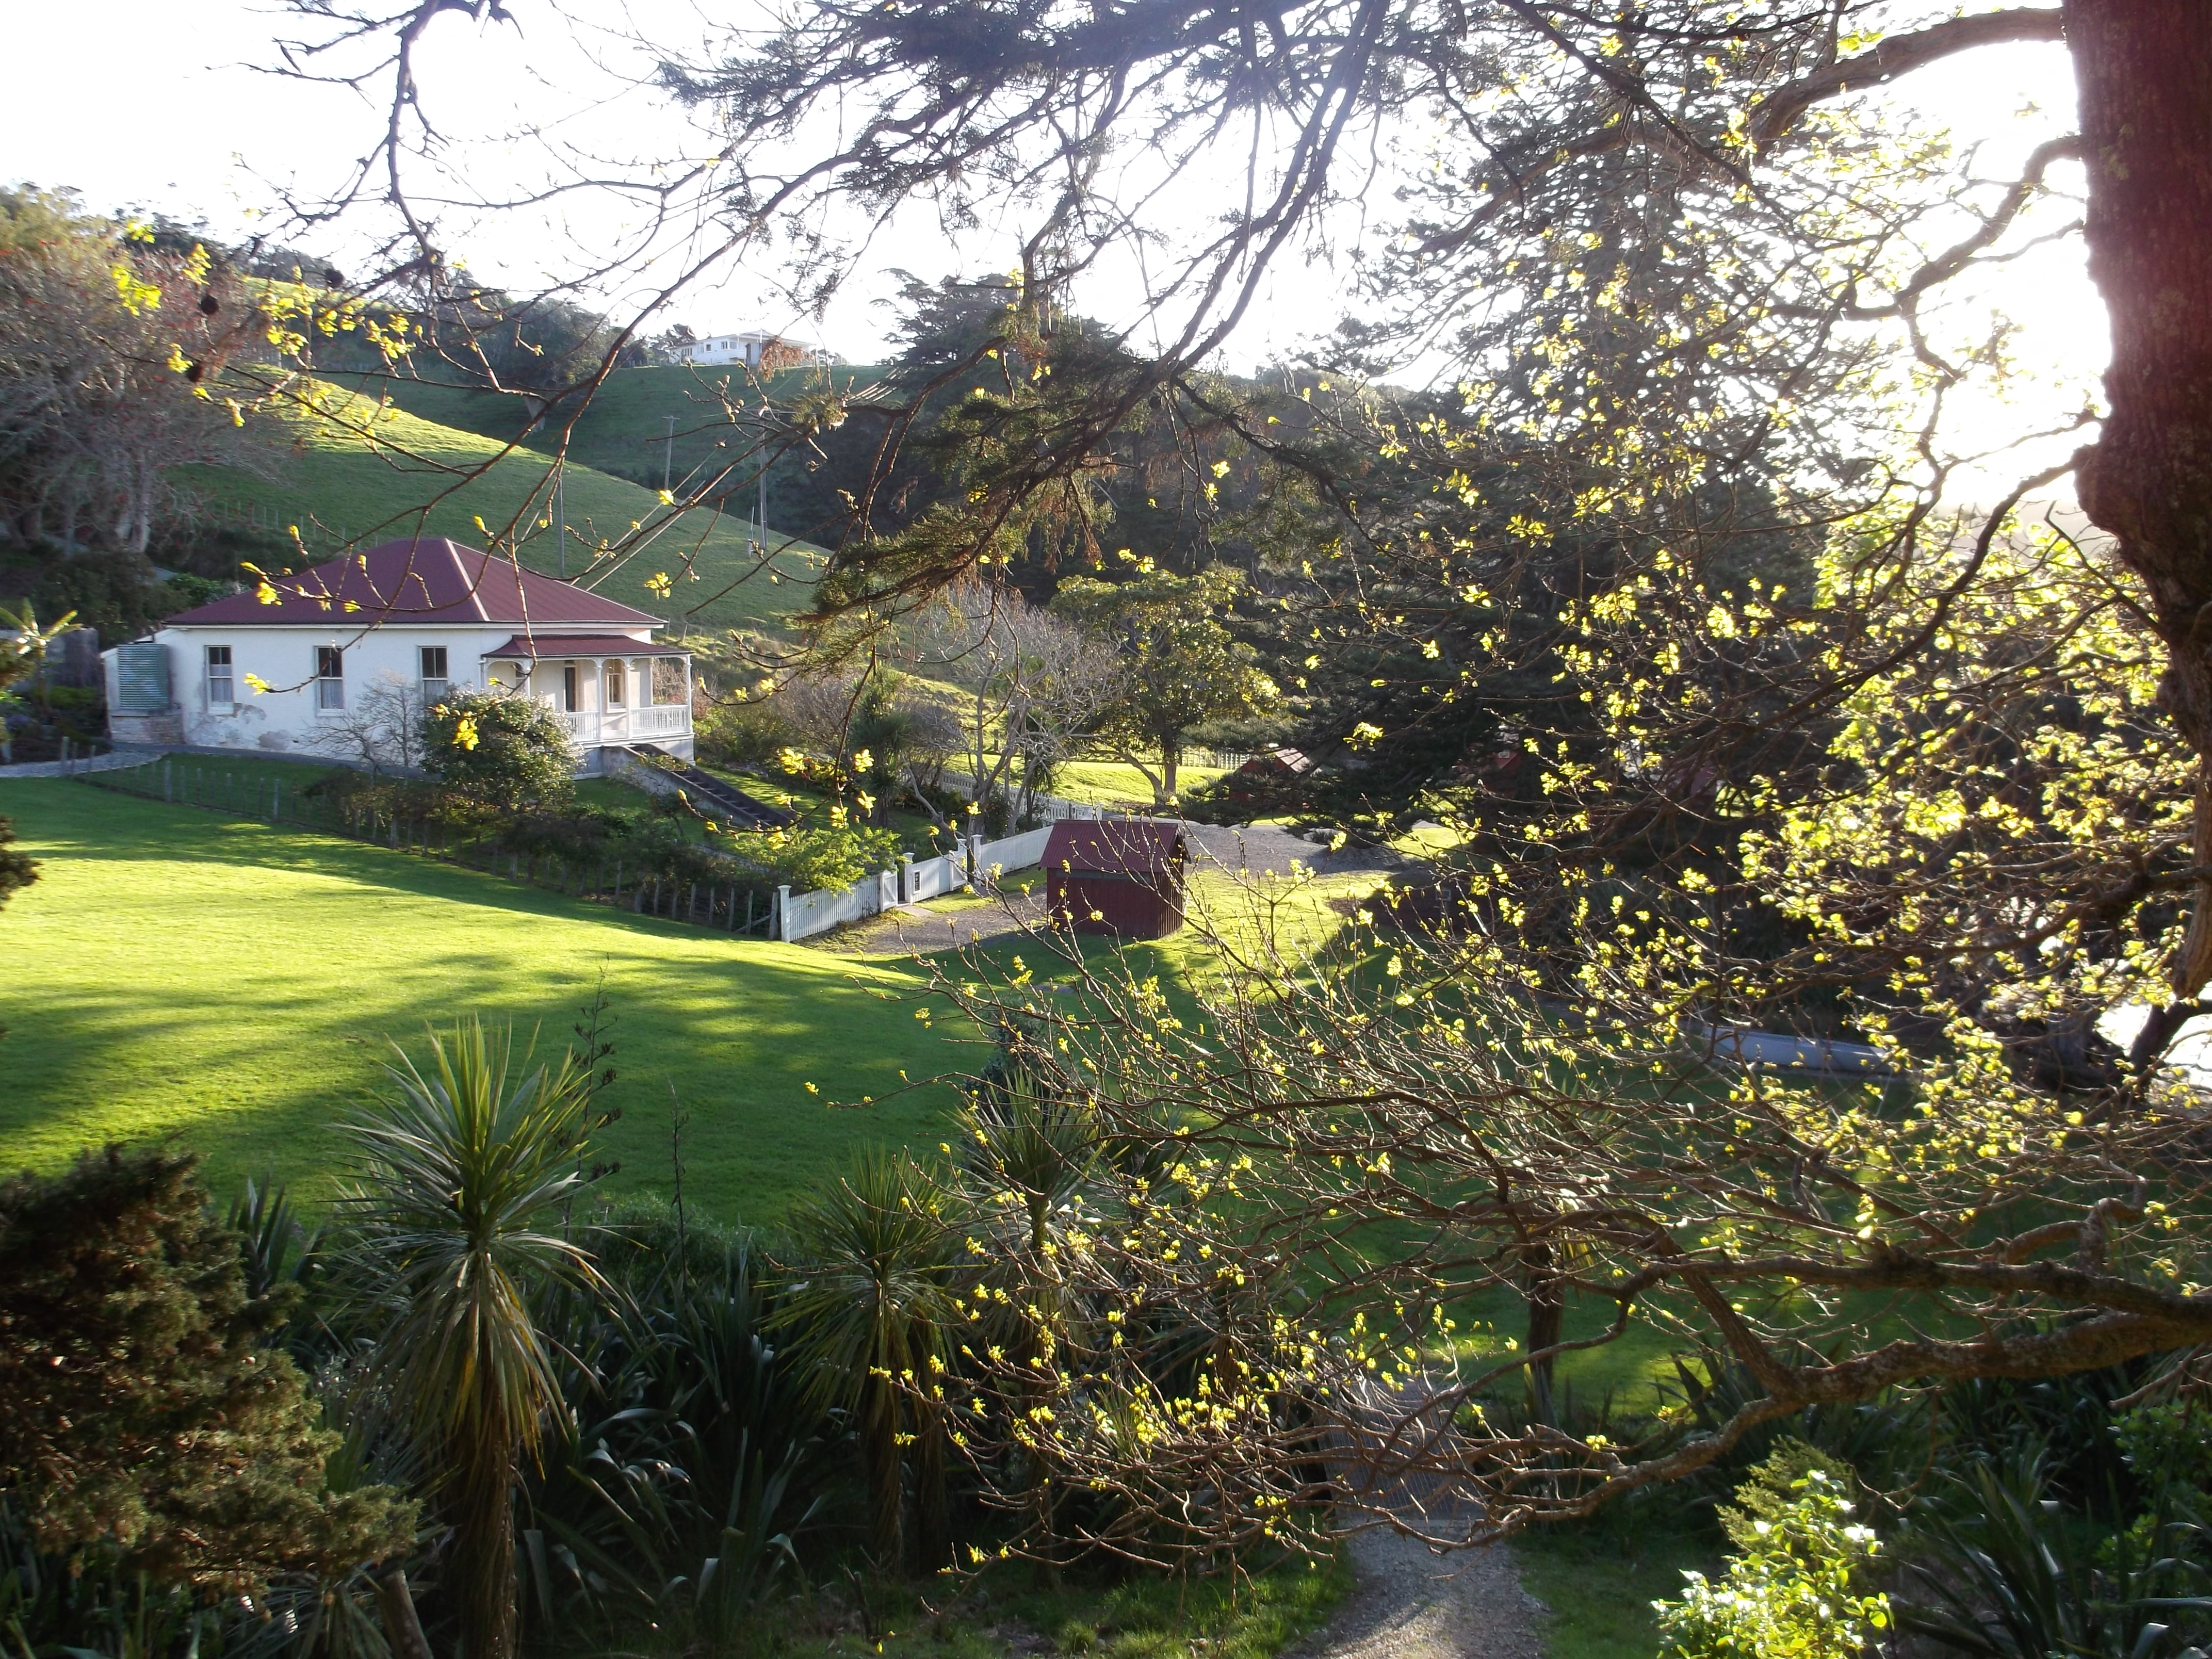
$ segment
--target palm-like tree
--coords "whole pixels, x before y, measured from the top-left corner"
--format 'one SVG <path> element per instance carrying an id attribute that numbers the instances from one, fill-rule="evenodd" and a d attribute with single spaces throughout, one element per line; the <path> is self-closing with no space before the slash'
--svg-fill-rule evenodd
<path id="1" fill-rule="evenodd" d="M 372 1291 L 391 1311 L 376 1352 L 377 1367 L 398 1412 L 441 1474 L 437 1494 L 455 1530 L 450 1575 L 467 1659 L 510 1659 L 516 1648 L 516 1580 L 512 1531 L 513 1497 L 521 1458 L 536 1451 L 544 1416 L 560 1401 L 554 1351 L 533 1318 L 529 1291 L 547 1280 L 594 1291 L 601 1282 L 585 1249 L 549 1227 L 582 1183 L 578 1157 L 591 1121 L 591 1078 L 568 1054 L 510 1083 L 512 1039 L 469 1017 L 431 1042 L 428 1075 L 404 1054 L 390 1070 L 401 1094 L 349 1129 L 360 1150 L 354 1187 L 342 1200 L 356 1228 L 358 1263 Z"/>
<path id="2" fill-rule="evenodd" d="M 945 1216 L 943 1188 L 906 1155 L 872 1152 L 861 1155 L 849 1176 L 811 1194 L 794 1208 L 787 1225 L 802 1259 L 778 1310 L 777 1323 L 794 1332 L 794 1347 L 807 1366 L 812 1401 L 854 1412 L 869 1493 L 872 1546 L 882 1567 L 896 1571 L 904 1563 L 902 1443 L 915 1447 L 918 1522 L 916 1553 L 924 1566 L 939 1566 L 949 1549 L 945 1511 L 945 1427 L 937 1395 L 949 1340 L 957 1233 Z"/>

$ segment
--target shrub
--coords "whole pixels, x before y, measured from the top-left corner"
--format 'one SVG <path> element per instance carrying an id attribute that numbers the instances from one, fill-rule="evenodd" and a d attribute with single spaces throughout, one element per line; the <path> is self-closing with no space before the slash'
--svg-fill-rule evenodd
<path id="1" fill-rule="evenodd" d="M 424 714 L 426 770 L 452 790 L 485 805 L 507 810 L 559 805 L 573 793 L 575 759 L 566 731 L 551 708 L 530 698 L 506 692 L 467 690 L 454 692 Z"/>
<path id="2" fill-rule="evenodd" d="M 339 1437 L 319 1425 L 319 1410 L 289 1358 L 266 1345 L 288 1306 L 283 1295 L 250 1296 L 239 1238 L 214 1217 L 191 1155 L 108 1147 L 56 1177 L 19 1176 L 0 1190 L 0 1490 L 23 1509 L 38 1549 L 56 1553 L 109 1551 L 156 1583 L 254 1591 L 280 1572 L 334 1576 L 360 1562 L 404 1553 L 413 1541 L 412 1509 L 384 1487 L 335 1492 L 325 1483 L 325 1464 Z"/>
<path id="3" fill-rule="evenodd" d="M 1870 1528 L 1853 1522 L 1846 1478 L 1808 1464 L 1809 1447 L 1786 1442 L 1747 1480 L 1722 1520 L 1736 1547 L 1720 1583 L 1690 1571 L 1681 1600 L 1654 1603 L 1670 1656 L 1694 1659 L 1851 1659 L 1891 1623 L 1887 1595 L 1864 1591 L 1862 1580 L 1881 1545 Z"/>
<path id="4" fill-rule="evenodd" d="M 703 761 L 735 767 L 767 763 L 786 748 L 799 744 L 805 738 L 799 724 L 779 705 L 772 702 L 713 706 L 696 723 L 696 741 L 698 755 Z"/>
<path id="5" fill-rule="evenodd" d="M 1942 1647 L 1986 1659 L 2047 1659 L 2050 1655 L 2129 1655 L 2133 1659 L 2183 1659 L 2212 1637 L 2212 1576 L 2206 1568 L 2204 1529 L 2183 1504 L 2145 1515 L 2118 1531 L 2069 1511 L 2054 1498 L 2043 1449 L 2030 1446 L 2002 1464 L 1984 1456 L 1943 1480 L 1915 1507 L 1913 1533 L 1904 1544 L 1911 1559 L 1895 1610 L 1898 1627 Z"/>
<path id="6" fill-rule="evenodd" d="M 32 884 L 37 878 L 39 862 L 14 848 L 15 836 L 11 821 L 0 817 L 0 906 L 3 906 L 15 892 Z"/>
<path id="7" fill-rule="evenodd" d="M 829 829 L 775 830 L 744 835 L 737 842 L 738 858 L 758 871 L 769 885 L 787 884 L 800 892 L 850 886 L 869 873 L 897 866 L 901 840 L 895 830 L 847 827 Z"/>

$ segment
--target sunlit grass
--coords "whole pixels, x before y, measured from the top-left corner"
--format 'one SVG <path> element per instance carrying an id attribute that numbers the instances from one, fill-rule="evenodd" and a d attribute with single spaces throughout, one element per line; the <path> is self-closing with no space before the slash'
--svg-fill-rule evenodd
<path id="1" fill-rule="evenodd" d="M 838 1166 L 857 1142 L 935 1142 L 949 1091 L 899 1094 L 901 1069 L 919 1079 L 972 1057 L 915 1020 L 906 1000 L 918 982 L 896 963 L 864 962 L 643 918 L 398 852 L 57 780 L 0 783 L 0 808 L 43 868 L 0 915 L 10 969 L 0 988 L 1 1128 L 11 1166 L 53 1170 L 88 1145 L 174 1136 L 206 1153 L 219 1186 L 271 1171 L 313 1200 L 330 1195 L 341 1145 L 331 1127 L 381 1087 L 389 1039 L 416 1042 L 427 1027 L 471 1009 L 558 1044 L 603 976 L 613 1012 L 617 1081 L 605 1098 L 623 1115 L 602 1137 L 614 1192 L 669 1190 L 671 1088 L 691 1118 L 684 1139 L 688 1195 L 726 1220 L 770 1218 L 799 1188 Z M 825 1103 L 896 1096 L 883 1104 L 849 1113 Z M 233 775 L 304 769 L 241 760 Z"/>

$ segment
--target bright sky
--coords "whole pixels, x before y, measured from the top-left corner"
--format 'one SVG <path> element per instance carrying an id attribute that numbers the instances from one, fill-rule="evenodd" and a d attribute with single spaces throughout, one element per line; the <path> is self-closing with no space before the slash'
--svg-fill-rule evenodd
<path id="1" fill-rule="evenodd" d="M 262 73 L 287 19 L 240 0 L 107 0 L 92 28 L 76 7 L 0 0 L 16 71 L 0 114 L 0 178 L 78 188 L 93 208 L 161 210 L 234 236 L 260 226 L 276 186 L 316 197 L 341 181 L 380 125 L 382 110 L 346 91 L 307 86 Z M 422 103 L 482 192 L 526 189 L 545 178 L 538 149 L 503 139 L 549 111 L 576 111 L 553 134 L 578 154 L 617 158 L 697 149 L 684 118 L 649 92 L 610 93 L 645 63 L 631 42 L 637 35 L 691 46 L 708 34 L 703 15 L 734 16 L 745 0 L 642 0 L 579 7 L 593 21 L 576 30 L 531 0 L 510 0 L 523 27 L 480 27 L 457 15 L 434 24 L 422 64 Z M 927 278 L 1005 269 L 1024 226 L 1012 219 L 955 238 L 912 214 L 868 251 L 861 278 L 836 298 L 818 325 L 777 292 L 767 272 L 739 270 L 677 301 L 665 316 L 705 333 L 763 325 L 821 337 L 851 361 L 875 361 L 884 350 L 896 266 Z M 2106 356 L 2105 322 L 2075 239 L 1991 273 L 1984 296 L 1941 325 L 1960 332 L 1985 327 L 1991 306 L 2014 319 L 2023 376 L 2010 395 L 2037 411 L 2079 409 Z M 2026 46 L 1987 52 L 1908 78 L 1896 95 L 1905 119 L 1949 125 L 1961 145 L 1980 144 L 1985 177 L 2001 178 L 2033 143 L 2070 125 L 2074 88 L 2062 48 Z M 637 207 L 602 191 L 544 212 L 477 216 L 451 208 L 450 238 L 489 279 L 524 289 L 562 278 L 640 222 Z M 1274 272 L 1229 356 L 1233 368 L 1264 362 L 1330 329 L 1343 311 L 1335 272 L 1327 263 L 1293 259 Z M 1142 287 L 1127 259 L 1103 269 L 1077 304 L 1110 322 L 1131 309 Z M 1198 178 L 1181 180 L 1158 206 L 1161 222 L 1194 230 L 1227 206 Z M 2019 432 L 2021 416 L 1977 398 L 1954 410 L 1962 449 Z M 2027 470 L 2008 458 L 1969 482 L 1979 488 Z M 347 264 L 341 232 L 315 244 Z"/>

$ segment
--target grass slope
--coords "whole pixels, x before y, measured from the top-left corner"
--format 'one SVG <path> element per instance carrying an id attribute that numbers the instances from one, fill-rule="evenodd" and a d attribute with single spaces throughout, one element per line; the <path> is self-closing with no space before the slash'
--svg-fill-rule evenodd
<path id="1" fill-rule="evenodd" d="M 568 452 L 573 461 L 657 487 L 665 475 L 674 484 L 699 469 L 726 465 L 731 450 L 744 452 L 726 416 L 722 397 L 741 404 L 757 404 L 760 395 L 738 369 L 675 366 L 623 369 L 611 374 L 570 428 Z M 495 392 L 397 378 L 374 383 L 400 407 L 427 420 L 506 441 L 513 440 L 528 419 L 518 398 Z M 799 369 L 770 377 L 764 390 L 772 400 L 784 402 L 827 384 L 841 389 L 867 386 L 882 374 L 876 366 L 840 366 L 824 370 Z M 531 434 L 523 442 L 550 453 L 559 437 L 556 426 Z M 668 416 L 676 417 L 672 449 Z"/>
<path id="2" fill-rule="evenodd" d="M 502 534 L 520 514 L 527 521 L 550 513 L 544 459 L 528 451 L 508 452 L 499 439 L 437 422 L 397 407 L 374 421 L 374 442 L 358 432 L 369 403 L 356 398 L 347 422 L 300 420 L 294 453 L 274 479 L 213 467 L 184 469 L 191 485 L 222 508 L 246 508 L 300 527 L 313 555 L 328 557 L 345 539 L 367 544 L 416 532 L 446 537 L 471 544 L 485 544 L 476 520 Z M 702 629 L 775 627 L 801 599 L 825 556 L 819 550 L 794 541 L 771 566 L 776 580 L 763 575 L 739 581 L 753 565 L 744 526 L 702 513 L 680 517 L 645 550 L 590 586 L 623 603 Z M 653 491 L 585 466 L 570 465 L 562 492 L 571 534 L 569 569 L 580 574 L 588 548 L 651 520 L 660 506 Z M 524 543 L 524 562 L 548 573 L 559 569 L 559 545 L 546 530 Z M 659 600 L 644 584 L 664 570 L 677 580 L 673 599 Z M 489 471 L 455 489 L 457 474 L 488 465 Z"/>
<path id="3" fill-rule="evenodd" d="M 0 807 L 43 871 L 0 915 L 9 970 L 0 988 L 4 1165 L 51 1170 L 100 1141 L 173 1135 L 208 1155 L 218 1188 L 270 1170 L 310 1200 L 329 1197 L 344 1146 L 332 1127 L 382 1086 L 388 1036 L 418 1048 L 424 1028 L 472 1009 L 560 1042 L 602 973 L 616 1017 L 617 1082 L 606 1098 L 624 1111 L 602 1142 L 623 1164 L 611 1191 L 667 1191 L 671 1085 L 692 1116 L 684 1137 L 688 1194 L 729 1221 L 772 1218 L 799 1188 L 840 1166 L 856 1142 L 936 1142 L 950 1091 L 907 1096 L 864 1112 L 833 1112 L 823 1101 L 890 1093 L 903 1066 L 917 1077 L 964 1059 L 893 999 L 915 983 L 902 969 L 639 918 L 382 849 L 106 792 L 64 780 L 0 783 Z"/>

